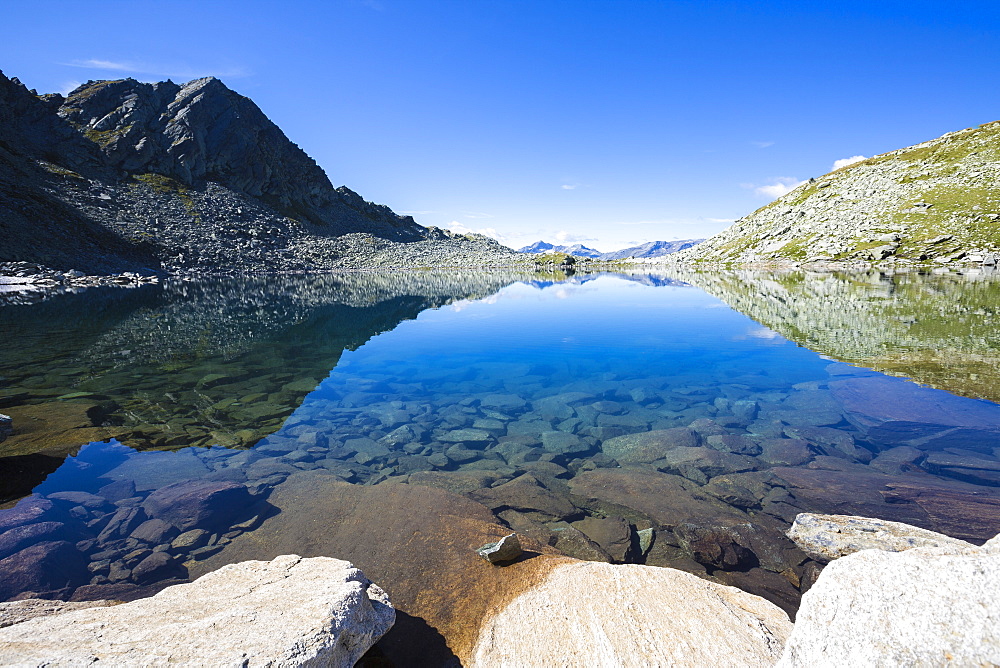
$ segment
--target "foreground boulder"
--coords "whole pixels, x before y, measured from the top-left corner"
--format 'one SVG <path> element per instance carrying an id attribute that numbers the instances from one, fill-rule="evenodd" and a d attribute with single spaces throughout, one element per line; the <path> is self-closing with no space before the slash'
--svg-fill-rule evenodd
<path id="1" fill-rule="evenodd" d="M 226 566 L 191 583 L 169 587 L 153 597 L 111 607 L 91 608 L 25 621 L 0 630 L 0 663 L 24 665 L 81 665 L 99 662 L 111 665 L 157 665 L 171 663 L 190 665 L 298 666 L 302 665 L 351 666 L 392 626 L 396 614 L 384 592 L 346 561 L 323 557 L 305 559 L 295 555 L 285 555 L 268 562 L 252 561 Z"/>
<path id="2" fill-rule="evenodd" d="M 898 552 L 918 547 L 941 547 L 972 548 L 973 544 L 942 534 L 903 523 L 855 516 L 799 513 L 787 535 L 809 556 L 815 560 L 824 563 L 866 549 L 876 549 L 892 552 Z"/>
<path id="3" fill-rule="evenodd" d="M 786 614 L 774 604 L 735 588 L 719 585 L 678 570 L 637 565 L 615 565 L 593 562 L 574 562 L 557 566 L 538 584 L 521 595 L 486 622 L 480 634 L 470 666 L 578 666 L 609 665 L 771 666 L 777 660 L 792 626 Z"/>
<path id="4" fill-rule="evenodd" d="M 815 584 L 804 595 L 794 628 L 779 664 L 783 668 L 850 665 L 863 666 L 999 665 L 1000 657 L 1000 536 L 981 547 L 942 546 L 913 548 L 903 552 L 864 550 L 835 560 L 826 567 Z"/>

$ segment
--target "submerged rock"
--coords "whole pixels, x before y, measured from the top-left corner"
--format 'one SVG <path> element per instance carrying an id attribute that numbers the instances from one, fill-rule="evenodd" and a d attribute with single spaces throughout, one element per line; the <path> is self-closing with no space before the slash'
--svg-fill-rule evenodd
<path id="1" fill-rule="evenodd" d="M 684 427 L 657 430 L 619 436 L 605 440 L 601 446 L 602 452 L 622 463 L 648 463 L 664 457 L 669 451 L 679 447 L 696 447 L 699 443 L 697 434 L 691 429 Z"/>
<path id="2" fill-rule="evenodd" d="M 776 606 L 759 597 L 672 569 L 633 565 L 612 565 L 593 562 L 574 562 L 555 567 L 543 581 L 516 598 L 483 626 L 469 666 L 613 665 L 773 666 L 792 627 L 786 615 Z"/>
<path id="3" fill-rule="evenodd" d="M 794 629 L 778 665 L 784 667 L 839 665 L 879 666 L 928 665 L 1000 665 L 1000 538 L 994 538 L 981 548 L 955 546 L 919 547 L 896 553 L 879 550 L 864 550 L 834 561 L 826 567 L 815 584 L 804 594 Z"/>
<path id="4" fill-rule="evenodd" d="M 201 665 L 322 665 L 351 667 L 392 625 L 396 614 L 385 593 L 348 562 L 324 557 L 307 559 L 287 554 L 268 562 L 252 561 L 226 566 L 191 583 L 167 588 L 155 596 L 116 606 L 91 608 L 25 621 L 0 630 L 0 653 L 6 663 L 74 665 L 98 661 L 113 664 L 148 665 L 170 663 Z"/>
<path id="5" fill-rule="evenodd" d="M 6 600 L 24 592 L 46 593 L 55 592 L 84 583 L 90 577 L 86 567 L 86 557 L 67 541 L 45 541 L 27 547 L 5 558 L 0 561 L 0 599 Z"/>
<path id="6" fill-rule="evenodd" d="M 787 535 L 811 558 L 824 563 L 865 549 L 877 549 L 893 552 L 898 552 L 918 547 L 941 547 L 972 548 L 972 544 L 943 534 L 902 523 L 855 516 L 801 513 L 796 518 Z"/>
<path id="7" fill-rule="evenodd" d="M 493 564 L 513 561 L 522 555 L 522 549 L 518 537 L 514 532 L 503 537 L 497 542 L 486 544 L 476 550 L 479 556 Z"/>
<path id="8" fill-rule="evenodd" d="M 159 489 L 148 496 L 141 506 L 149 517 L 163 520 L 183 532 L 195 528 L 209 528 L 227 525 L 233 519 L 246 510 L 252 499 L 245 485 L 221 481 L 190 480 L 185 482 L 175 483 Z"/>

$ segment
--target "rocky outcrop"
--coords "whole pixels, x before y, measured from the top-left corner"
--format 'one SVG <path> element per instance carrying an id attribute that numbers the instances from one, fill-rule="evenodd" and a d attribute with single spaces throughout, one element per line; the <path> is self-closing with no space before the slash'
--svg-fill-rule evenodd
<path id="1" fill-rule="evenodd" d="M 119 605 L 66 611 L 56 603 L 50 616 L 38 617 L 0 629 L 0 656 L 5 664 L 79 665 L 99 662 L 114 665 L 156 665 L 170 663 L 203 665 L 290 666 L 322 665 L 351 667 L 392 625 L 396 614 L 385 593 L 348 562 L 324 557 L 307 559 L 287 554 L 269 562 L 253 561 L 227 566 L 188 584 L 171 587 L 150 598 Z"/>
<path id="2" fill-rule="evenodd" d="M 697 246 L 674 256 L 680 262 L 735 262 L 788 261 L 818 262 L 841 261 L 888 264 L 927 262 L 938 264 L 965 263 L 996 265 L 1000 247 L 1000 187 L 1000 121 L 946 134 L 933 140 L 863 160 L 810 180 L 768 205 L 739 220 L 730 227 Z"/>
<path id="3" fill-rule="evenodd" d="M 938 533 L 903 523 L 853 516 L 801 513 L 796 518 L 788 534 L 798 547 L 814 560 L 824 563 L 865 549 L 877 549 L 892 552 L 898 552 L 918 547 L 938 547 L 969 548 L 976 547 L 970 543 Z"/>
<path id="4" fill-rule="evenodd" d="M 254 197 L 290 217 L 304 219 L 337 235 L 352 232 L 367 232 L 383 238 L 410 241 L 426 238 L 426 231 L 408 216 L 398 216 L 386 207 L 368 203 L 347 188 L 335 189 L 321 168 L 281 132 L 251 100 L 227 88 L 218 78 L 207 77 L 179 85 L 172 82 L 144 83 L 131 79 L 89 82 L 72 91 L 59 107 L 58 115 L 98 146 L 109 162 L 130 175 L 136 175 L 154 188 L 190 189 L 211 180 L 235 193 Z"/>
<path id="5" fill-rule="evenodd" d="M 770 666 L 777 660 L 792 626 L 787 617 L 776 605 L 735 588 L 719 585 L 674 569 L 632 565 L 614 565 L 591 562 L 576 562 L 555 567 L 545 579 L 509 603 L 485 624 L 472 654 L 470 666 L 609 666 L 613 665 Z"/>
<path id="6" fill-rule="evenodd" d="M 779 664 L 783 667 L 861 665 L 1000 665 L 1000 539 L 994 538 L 981 548 L 956 546 L 920 547 L 897 553 L 873 549 L 865 550 L 837 559 L 826 567 L 813 587 L 804 594 L 796 622 Z"/>
<path id="7" fill-rule="evenodd" d="M 144 83 L 133 80 L 90 81 L 67 95 L 39 95 L 0 73 L 0 224 L 4 240 L 0 261 L 32 261 L 59 269 L 110 270 L 276 270 L 380 266 L 478 266 L 516 261 L 518 254 L 481 235 L 460 235 L 419 225 L 409 216 L 399 216 L 386 207 L 369 202 L 345 187 L 334 188 L 323 170 L 275 126 L 253 102 L 211 77 L 179 85 L 172 82 Z"/>

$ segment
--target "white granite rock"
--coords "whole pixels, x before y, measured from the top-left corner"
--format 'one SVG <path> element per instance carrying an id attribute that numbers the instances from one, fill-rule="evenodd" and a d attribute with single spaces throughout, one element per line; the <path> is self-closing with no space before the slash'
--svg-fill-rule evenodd
<path id="1" fill-rule="evenodd" d="M 775 605 L 759 597 L 673 569 L 636 565 L 616 565 L 594 562 L 575 562 L 556 566 L 543 581 L 515 599 L 483 625 L 469 666 L 491 667 L 540 666 L 611 666 L 655 665 L 672 666 L 772 666 L 778 658 L 791 627 L 787 615 Z"/>
<path id="2" fill-rule="evenodd" d="M 892 552 L 898 552 L 918 547 L 942 547 L 971 548 L 973 544 L 932 531 L 902 523 L 855 516 L 800 513 L 787 533 L 788 537 L 811 558 L 824 563 L 866 549 L 877 549 Z"/>
<path id="3" fill-rule="evenodd" d="M 55 600 L 37 599 L 23 599 L 15 601 L 0 602 L 0 628 L 6 627 L 36 618 L 60 614 L 76 610 L 97 607 L 108 607 L 116 602 L 103 600 L 79 602 L 67 602 Z"/>
<path id="4" fill-rule="evenodd" d="M 804 595 L 794 628 L 779 664 L 782 668 L 837 666 L 973 666 L 1000 665 L 1000 540 L 995 538 L 982 547 L 920 547 L 901 552 L 866 550 L 835 560 L 825 568 L 814 586 Z"/>
<path id="5" fill-rule="evenodd" d="M 296 666 L 351 666 L 392 626 L 396 614 L 384 592 L 346 561 L 322 557 L 304 559 L 295 555 L 284 555 L 269 562 L 249 561 L 221 568 L 191 583 L 169 587 L 153 597 L 110 607 L 84 609 L 31 620 L 0 629 L 0 663 L 22 665 L 87 665 L 98 661 L 103 665 L 160 665 L 170 663 L 185 665 Z"/>

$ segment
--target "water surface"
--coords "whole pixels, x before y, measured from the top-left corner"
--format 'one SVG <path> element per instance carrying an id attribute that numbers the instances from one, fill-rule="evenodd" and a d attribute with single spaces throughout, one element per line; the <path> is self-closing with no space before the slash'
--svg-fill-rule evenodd
<path id="1" fill-rule="evenodd" d="M 854 352 L 863 342 L 894 362 L 890 371 L 922 378 L 926 354 L 916 349 L 921 330 L 958 353 L 937 355 L 934 378 L 996 378 L 997 341 L 992 326 L 992 277 L 714 274 L 541 276 L 509 273 L 408 273 L 195 280 L 129 290 L 93 290 L 30 305 L 0 307 L 0 330 L 17 343 L 0 353 L 0 410 L 13 416 L 17 432 L 0 445 L 0 467 L 8 509 L 0 512 L 0 597 L 129 598 L 246 554 L 253 537 L 336 512 L 330 497 L 304 494 L 317 480 L 383 490 L 387 499 L 398 484 L 441 488 L 538 544 L 579 558 L 677 567 L 757 592 L 792 610 L 819 570 L 782 535 L 799 511 L 846 513 L 903 521 L 979 542 L 1000 532 L 1000 407 L 970 390 L 967 398 L 857 365 L 870 359 Z M 946 303 L 962 307 L 950 334 L 948 317 L 937 317 Z M 911 337 L 892 339 L 903 321 Z M 855 342 L 849 350 L 829 342 Z"/>

